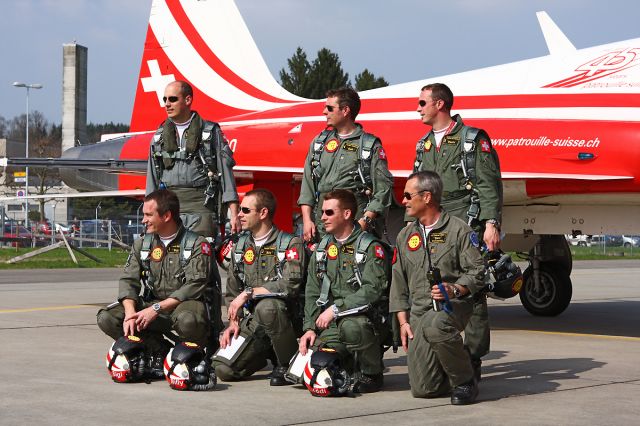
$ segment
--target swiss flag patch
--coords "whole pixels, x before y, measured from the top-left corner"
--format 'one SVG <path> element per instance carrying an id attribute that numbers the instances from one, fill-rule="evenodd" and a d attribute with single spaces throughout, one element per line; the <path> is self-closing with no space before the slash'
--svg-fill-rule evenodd
<path id="1" fill-rule="evenodd" d="M 392 260 L 392 264 L 395 264 L 397 260 L 397 249 L 398 248 L 394 247 Z"/>
<path id="2" fill-rule="evenodd" d="M 381 147 L 378 152 L 379 158 L 379 159 L 384 160 L 386 160 L 387 159 L 385 150 Z"/>
<path id="3" fill-rule="evenodd" d="M 207 256 L 211 256 L 212 253 L 210 244 L 205 242 L 201 243 L 201 253 Z"/>
<path id="4" fill-rule="evenodd" d="M 482 139 L 481 141 L 480 139 L 481 148 L 482 152 L 487 152 L 487 153 L 491 151 L 491 145 L 488 140 L 484 139 Z"/>
<path id="5" fill-rule="evenodd" d="M 375 256 L 378 258 L 383 259 L 385 258 L 385 254 L 384 250 L 381 245 L 376 245 L 375 248 Z"/>
<path id="6" fill-rule="evenodd" d="M 295 260 L 299 260 L 299 256 L 298 252 L 296 248 L 292 248 L 290 249 L 285 251 L 285 257 L 287 261 Z"/>

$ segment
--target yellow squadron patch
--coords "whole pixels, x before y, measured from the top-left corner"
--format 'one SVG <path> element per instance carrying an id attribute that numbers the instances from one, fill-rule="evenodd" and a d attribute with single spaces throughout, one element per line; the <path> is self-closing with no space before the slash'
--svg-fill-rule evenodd
<path id="1" fill-rule="evenodd" d="M 414 251 L 421 247 L 422 241 L 421 237 L 419 233 L 416 232 L 409 236 L 409 237 L 407 241 L 407 245 L 409 249 L 409 250 Z"/>
<path id="2" fill-rule="evenodd" d="M 327 254 L 329 259 L 334 260 L 338 257 L 338 252 L 339 252 L 338 248 L 335 244 L 331 244 L 327 249 Z"/>
<path id="3" fill-rule="evenodd" d="M 254 263 L 255 259 L 255 253 L 253 248 L 249 247 L 245 252 L 243 256 L 244 263 L 250 265 Z"/>
<path id="4" fill-rule="evenodd" d="M 339 142 L 335 138 L 330 140 L 326 143 L 325 148 L 327 152 L 332 153 L 336 151 L 339 145 Z"/>
<path id="5" fill-rule="evenodd" d="M 162 247 L 158 246 L 157 245 L 151 252 L 151 258 L 152 260 L 157 262 L 161 260 L 163 257 L 163 252 L 164 254 Z"/>

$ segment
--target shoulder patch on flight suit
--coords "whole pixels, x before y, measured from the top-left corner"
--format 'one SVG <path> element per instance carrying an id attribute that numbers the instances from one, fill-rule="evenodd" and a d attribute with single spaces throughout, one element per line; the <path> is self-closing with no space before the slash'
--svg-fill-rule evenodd
<path id="1" fill-rule="evenodd" d="M 254 263 L 256 257 L 255 254 L 253 247 L 249 247 L 245 252 L 243 256 L 244 263 L 250 265 Z"/>
<path id="2" fill-rule="evenodd" d="M 212 252 L 210 244 L 207 242 L 202 242 L 201 245 L 201 251 L 203 255 L 210 256 L 212 255 Z"/>
<path id="3" fill-rule="evenodd" d="M 408 237 L 407 244 L 408 248 L 412 251 L 417 251 L 415 250 L 419 249 L 422 244 L 422 239 L 419 233 L 415 232 Z"/>
<path id="4" fill-rule="evenodd" d="M 270 246 L 266 247 L 262 247 L 260 251 L 261 256 L 262 255 L 271 256 L 275 256 L 276 252 L 276 251 L 274 246 Z"/>
<path id="5" fill-rule="evenodd" d="M 429 152 L 432 146 L 432 144 L 430 140 L 426 140 L 424 144 L 424 150 L 425 152 Z"/>
<path id="6" fill-rule="evenodd" d="M 345 151 L 354 152 L 358 151 L 359 147 L 357 144 L 349 143 L 350 142 L 346 142 L 343 144 L 343 148 Z"/>
<path id="7" fill-rule="evenodd" d="M 332 153 L 336 151 L 339 145 L 339 141 L 338 143 L 337 139 L 333 138 L 326 143 L 325 148 L 326 152 Z"/>
<path id="8" fill-rule="evenodd" d="M 447 234 L 448 233 L 445 232 L 441 233 L 430 233 L 429 236 L 429 242 L 440 244 L 445 243 L 446 241 Z"/>
<path id="9" fill-rule="evenodd" d="M 385 259 L 385 254 L 384 250 L 381 245 L 376 245 L 375 248 L 375 256 L 376 258 Z"/>
<path id="10" fill-rule="evenodd" d="M 332 243 L 327 248 L 327 255 L 329 259 L 334 260 L 338 257 L 338 253 L 339 251 L 337 246 L 336 245 Z"/>
<path id="11" fill-rule="evenodd" d="M 180 253 L 180 246 L 176 244 L 175 244 L 167 247 L 167 253 L 175 254 Z"/>
<path id="12" fill-rule="evenodd" d="M 162 247 L 158 246 L 154 248 L 153 248 L 150 256 L 152 260 L 158 262 L 162 260 L 164 252 Z"/>
<path id="13" fill-rule="evenodd" d="M 491 145 L 488 140 L 484 139 L 480 139 L 480 144 L 482 152 L 487 152 L 487 153 L 491 152 Z"/>
<path id="14" fill-rule="evenodd" d="M 298 251 L 296 247 L 293 247 L 285 251 L 285 257 L 286 261 L 297 260 L 299 260 L 299 256 Z"/>
<path id="15" fill-rule="evenodd" d="M 345 245 L 343 246 L 342 247 L 342 252 L 348 254 L 354 254 L 354 249 L 353 245 Z"/>
<path id="16" fill-rule="evenodd" d="M 392 264 L 395 264 L 397 261 L 397 247 L 394 247 L 393 250 Z"/>
<path id="17" fill-rule="evenodd" d="M 387 160 L 386 152 L 385 152 L 384 148 L 380 147 L 379 151 L 378 152 L 378 156 L 380 160 Z"/>

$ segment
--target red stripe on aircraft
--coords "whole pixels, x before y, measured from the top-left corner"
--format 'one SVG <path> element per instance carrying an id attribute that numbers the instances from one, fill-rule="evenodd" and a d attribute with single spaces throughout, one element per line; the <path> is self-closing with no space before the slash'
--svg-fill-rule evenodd
<path id="1" fill-rule="evenodd" d="M 171 13 L 181 29 L 194 48 L 201 56 L 206 63 L 219 75 L 232 85 L 250 95 L 263 101 L 285 103 L 290 103 L 294 101 L 280 99 L 262 91 L 244 80 L 227 67 L 210 48 L 206 42 L 200 35 L 189 18 L 178 0 L 167 0 L 166 3 Z"/>

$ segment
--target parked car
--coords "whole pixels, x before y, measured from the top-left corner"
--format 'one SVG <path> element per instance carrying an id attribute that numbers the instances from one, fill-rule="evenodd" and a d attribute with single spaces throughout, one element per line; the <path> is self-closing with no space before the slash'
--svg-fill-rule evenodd
<path id="1" fill-rule="evenodd" d="M 579 234 L 581 235 L 576 235 L 575 237 L 571 235 L 567 235 L 565 236 L 569 244 L 573 246 L 579 246 L 584 247 L 591 246 L 591 242 L 588 236 L 587 235 Z"/>
<path id="2" fill-rule="evenodd" d="M 600 246 L 615 247 L 622 246 L 622 236 L 604 235 L 594 235 L 590 237 L 590 242 L 592 246 Z"/>
<path id="3" fill-rule="evenodd" d="M 640 235 L 631 236 L 627 236 L 623 235 L 622 238 L 623 245 L 625 248 L 636 247 L 640 247 Z"/>
<path id="4" fill-rule="evenodd" d="M 6 241 L 8 245 L 15 247 L 30 247 L 33 235 L 28 229 L 21 225 L 17 225 L 14 223 L 5 223 L 3 230 L 3 237 L 10 240 Z"/>

